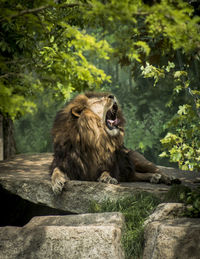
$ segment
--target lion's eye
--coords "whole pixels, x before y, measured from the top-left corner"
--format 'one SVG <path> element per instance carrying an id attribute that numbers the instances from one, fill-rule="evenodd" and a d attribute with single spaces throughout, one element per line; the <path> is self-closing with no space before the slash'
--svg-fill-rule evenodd
<path id="1" fill-rule="evenodd" d="M 108 98 L 113 99 L 114 99 L 114 96 L 113 95 L 109 95 Z"/>

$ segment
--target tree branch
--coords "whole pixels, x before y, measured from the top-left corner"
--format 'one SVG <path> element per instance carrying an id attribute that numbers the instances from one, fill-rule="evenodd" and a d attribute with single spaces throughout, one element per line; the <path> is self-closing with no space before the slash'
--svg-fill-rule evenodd
<path id="1" fill-rule="evenodd" d="M 21 11 L 14 15 L 11 15 L 9 18 L 11 19 L 21 16 L 28 14 L 32 14 L 40 12 L 46 9 L 54 7 L 55 6 L 49 5 L 45 5 L 37 8 L 29 9 Z M 71 8 L 76 7 L 81 5 L 79 3 L 75 3 L 73 4 L 66 4 L 59 7 L 64 8 Z M 5 20 L 5 19 L 6 18 L 2 19 Z"/>
<path id="2" fill-rule="evenodd" d="M 9 78 L 10 76 L 23 77 L 23 74 L 16 73 L 12 72 L 6 74 L 0 75 L 0 79 L 3 78 Z"/>
<path id="3" fill-rule="evenodd" d="M 26 15 L 24 14 L 36 13 L 48 8 L 52 6 L 48 5 L 44 5 L 46 6 L 42 6 L 38 8 L 29 9 L 21 11 L 17 14 L 10 16 L 11 19 L 19 16 Z"/>
<path id="4" fill-rule="evenodd" d="M 28 60 L 26 59 L 19 59 L 15 60 L 8 60 L 6 61 L 5 59 L 4 63 L 7 64 L 14 64 L 24 62 Z"/>

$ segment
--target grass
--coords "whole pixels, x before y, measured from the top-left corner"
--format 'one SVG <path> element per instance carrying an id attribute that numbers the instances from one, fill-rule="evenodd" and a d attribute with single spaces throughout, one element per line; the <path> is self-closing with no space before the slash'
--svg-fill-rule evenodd
<path id="1" fill-rule="evenodd" d="M 168 192 L 166 193 L 164 198 L 163 201 L 164 202 L 184 202 L 185 198 L 190 191 L 191 193 L 191 189 L 189 187 L 182 185 L 172 185 Z"/>
<path id="2" fill-rule="evenodd" d="M 91 213 L 112 212 L 120 212 L 124 214 L 125 220 L 125 227 L 122 238 L 122 243 L 125 251 L 126 259 L 138 259 L 142 258 L 143 249 L 144 243 L 144 222 L 149 215 L 153 213 L 158 204 L 162 202 L 185 202 L 186 199 L 191 191 L 188 187 L 181 185 L 173 185 L 170 189 L 165 195 L 162 200 L 150 193 L 144 192 L 137 193 L 136 195 L 132 196 L 125 197 L 116 201 L 105 200 L 105 201 L 100 203 L 94 202 L 91 203 L 90 211 Z"/>
<path id="3" fill-rule="evenodd" d="M 138 259 L 142 257 L 144 238 L 143 239 L 144 228 L 143 224 L 146 218 L 154 211 L 157 205 L 162 201 L 152 194 L 143 192 L 142 192 L 130 197 L 125 197 L 125 198 L 114 201 L 107 200 L 101 203 L 93 202 L 91 204 L 90 212 L 94 213 L 107 212 L 120 212 L 124 214 L 125 220 L 125 228 L 123 233 L 122 242 L 125 251 L 126 259 Z"/>

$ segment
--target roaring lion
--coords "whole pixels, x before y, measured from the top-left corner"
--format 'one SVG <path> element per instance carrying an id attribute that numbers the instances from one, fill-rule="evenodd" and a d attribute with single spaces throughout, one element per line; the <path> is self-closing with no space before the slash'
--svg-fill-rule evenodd
<path id="1" fill-rule="evenodd" d="M 124 147 L 124 128 L 125 120 L 116 98 L 114 95 L 107 93 L 95 93 L 91 93 L 81 94 L 75 97 L 67 106 L 57 113 L 54 123 L 52 131 L 54 142 L 54 158 L 51 165 L 51 178 L 52 188 L 55 194 L 61 193 L 66 181 L 72 180 L 97 181 L 105 183 L 116 184 L 120 182 L 141 181 L 148 181 L 152 183 L 160 183 L 171 184 L 174 180 L 173 178 L 163 174 L 163 172 L 151 162 L 144 158 L 140 153 L 131 150 Z"/>

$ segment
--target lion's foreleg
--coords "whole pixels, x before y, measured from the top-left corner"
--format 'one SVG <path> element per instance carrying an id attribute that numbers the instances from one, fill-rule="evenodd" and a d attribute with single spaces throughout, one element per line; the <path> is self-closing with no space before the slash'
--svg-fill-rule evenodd
<path id="1" fill-rule="evenodd" d="M 134 164 L 136 172 L 134 173 L 134 177 L 133 177 L 135 181 L 147 181 L 153 183 L 163 183 L 169 185 L 174 183 L 178 183 L 177 184 L 181 182 L 180 180 L 173 177 L 174 176 L 169 176 L 166 174 L 159 168 L 153 163 L 149 161 L 141 154 L 136 151 L 132 151 L 132 149 L 129 153 L 129 158 L 131 159 Z"/>
<path id="2" fill-rule="evenodd" d="M 162 175 L 158 173 L 144 173 L 134 172 L 133 181 L 141 181 L 153 183 L 161 183 L 162 181 Z"/>
<path id="3" fill-rule="evenodd" d="M 55 167 L 51 176 L 51 183 L 53 192 L 57 195 L 61 193 L 65 184 L 68 179 L 69 181 L 69 179 L 66 174 L 64 174 L 57 166 L 56 169 Z"/>
<path id="4" fill-rule="evenodd" d="M 109 172 L 105 171 L 104 171 L 98 179 L 99 182 L 107 183 L 112 184 L 118 184 L 118 182 L 116 178 L 111 177 Z"/>
<path id="5" fill-rule="evenodd" d="M 165 175 L 165 174 L 161 172 L 162 173 L 141 173 L 135 172 L 134 174 L 133 181 L 143 181 L 157 184 L 159 183 L 163 183 L 168 185 L 175 184 L 179 184 L 182 182 L 179 179 L 175 178 L 172 176 Z"/>
<path id="6" fill-rule="evenodd" d="M 146 159 L 143 155 L 136 151 L 130 151 L 129 155 L 135 166 L 135 170 L 138 172 L 145 173 L 161 173 L 161 170 L 153 163 Z"/>

